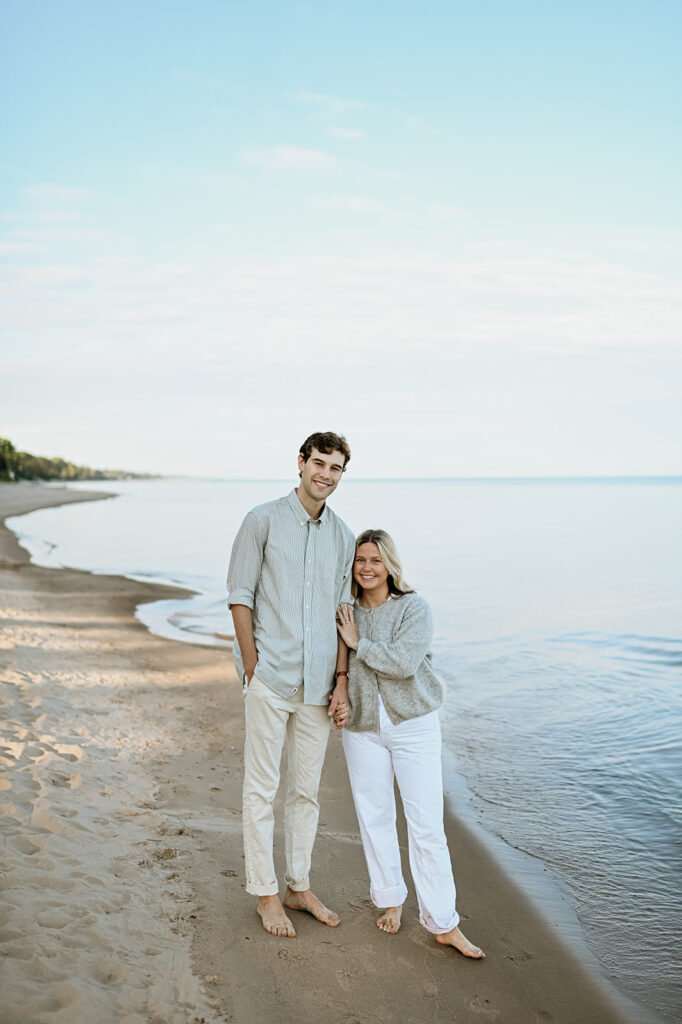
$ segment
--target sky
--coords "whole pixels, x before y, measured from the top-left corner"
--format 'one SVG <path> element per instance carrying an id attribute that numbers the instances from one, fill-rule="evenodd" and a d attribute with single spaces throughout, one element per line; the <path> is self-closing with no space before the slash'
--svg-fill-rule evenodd
<path id="1" fill-rule="evenodd" d="M 299 445 L 315 429 L 346 434 L 356 478 L 452 476 L 661 475 L 682 473 L 681 88 L 682 4 L 675 0 L 341 2 L 268 0 L 1 0 L 0 19 L 0 433 L 21 449 L 102 468 L 226 477 L 279 478 L 294 474 Z"/>

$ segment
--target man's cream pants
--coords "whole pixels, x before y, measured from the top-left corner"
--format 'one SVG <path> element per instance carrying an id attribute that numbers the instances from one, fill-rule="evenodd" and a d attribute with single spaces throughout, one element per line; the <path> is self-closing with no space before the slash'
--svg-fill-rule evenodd
<path id="1" fill-rule="evenodd" d="M 284 818 L 285 836 L 286 883 L 292 890 L 303 891 L 310 888 L 309 873 L 319 814 L 317 795 L 331 724 L 327 706 L 304 705 L 301 691 L 298 701 L 281 697 L 254 675 L 245 691 L 245 711 L 246 729 L 243 798 L 243 826 L 247 884 L 246 891 L 257 896 L 275 895 L 279 890 L 273 859 L 274 802 L 279 786 L 282 749 L 287 746 L 287 793 Z"/>

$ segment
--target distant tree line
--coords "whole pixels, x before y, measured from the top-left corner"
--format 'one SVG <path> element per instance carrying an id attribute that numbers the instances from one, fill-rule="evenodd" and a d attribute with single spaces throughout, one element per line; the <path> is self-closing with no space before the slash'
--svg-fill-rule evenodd
<path id="1" fill-rule="evenodd" d="M 83 466 L 79 466 L 61 458 L 50 458 L 16 450 L 13 444 L 8 439 L 0 438 L 0 480 L 12 481 L 21 480 L 109 480 L 150 478 L 152 474 L 141 474 L 118 470 L 98 470 Z"/>

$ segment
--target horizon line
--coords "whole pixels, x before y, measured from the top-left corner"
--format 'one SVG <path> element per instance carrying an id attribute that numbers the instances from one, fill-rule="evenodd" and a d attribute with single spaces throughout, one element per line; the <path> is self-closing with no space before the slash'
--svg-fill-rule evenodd
<path id="1" fill-rule="evenodd" d="M 367 477 L 348 477 L 349 482 L 519 482 L 531 482 L 630 481 L 634 482 L 653 481 L 682 482 L 682 472 L 672 474 L 594 474 L 542 475 L 441 476 Z M 217 482 L 253 483 L 268 482 L 278 483 L 289 482 L 290 477 L 230 477 L 183 474 L 154 474 L 155 479 L 176 480 L 201 480 Z"/>

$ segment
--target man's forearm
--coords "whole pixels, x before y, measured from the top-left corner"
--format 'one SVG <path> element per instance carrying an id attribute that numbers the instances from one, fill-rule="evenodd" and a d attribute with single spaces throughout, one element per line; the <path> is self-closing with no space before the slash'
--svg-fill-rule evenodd
<path id="1" fill-rule="evenodd" d="M 345 699 L 347 695 L 349 655 L 348 647 L 339 635 L 337 638 L 337 654 L 334 693 L 338 699 Z"/>
<path id="2" fill-rule="evenodd" d="M 333 717 L 337 729 L 343 728 L 347 720 L 348 712 L 348 664 L 349 658 L 348 649 L 342 638 L 339 635 L 338 640 L 335 685 L 330 698 L 329 715 Z M 344 720 L 337 718 L 337 712 L 346 705 Z"/>
<path id="3" fill-rule="evenodd" d="M 347 673 L 348 669 L 348 649 L 342 639 L 338 636 L 337 660 L 336 665 L 335 684 L 330 697 L 329 715 L 333 715 L 339 703 L 347 702 L 348 697 L 348 690 L 347 685 L 348 677 Z"/>
<path id="4" fill-rule="evenodd" d="M 340 672 L 347 673 L 349 661 L 349 655 L 348 648 L 343 640 L 340 636 L 337 636 L 337 649 L 336 672 L 337 676 Z"/>
<path id="5" fill-rule="evenodd" d="M 244 670 L 248 680 L 253 676 L 258 659 L 258 654 L 255 643 L 253 631 L 252 610 L 246 605 L 235 604 L 230 607 L 236 635 L 244 666 Z"/>

